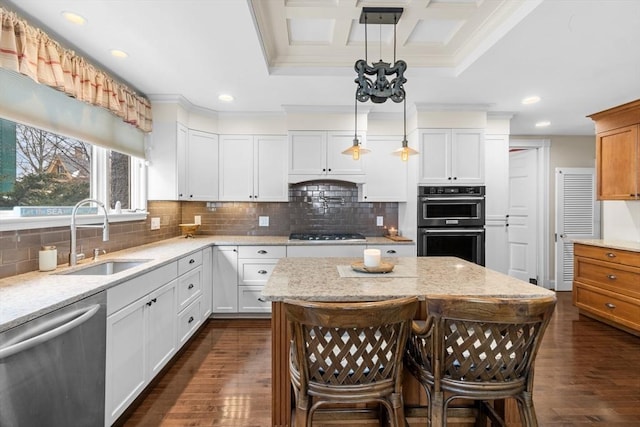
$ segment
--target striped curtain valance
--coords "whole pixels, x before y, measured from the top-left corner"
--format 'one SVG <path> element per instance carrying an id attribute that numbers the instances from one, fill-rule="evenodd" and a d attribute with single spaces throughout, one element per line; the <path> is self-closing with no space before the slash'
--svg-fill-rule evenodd
<path id="1" fill-rule="evenodd" d="M 150 132 L 152 128 L 151 107 L 149 100 L 116 81 L 70 50 L 62 47 L 41 30 L 31 26 L 15 14 L 0 7 L 0 68 L 20 73 L 41 84 L 49 86 L 81 101 L 105 108 L 126 122 L 145 132 Z"/>

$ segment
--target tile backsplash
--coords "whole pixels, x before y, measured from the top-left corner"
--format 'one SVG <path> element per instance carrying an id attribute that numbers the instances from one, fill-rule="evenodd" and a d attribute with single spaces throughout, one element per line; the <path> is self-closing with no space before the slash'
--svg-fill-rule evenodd
<path id="1" fill-rule="evenodd" d="M 200 214 L 202 223 L 199 234 L 251 235 L 255 236 L 268 235 L 286 236 L 293 232 L 357 232 L 367 236 L 382 236 L 386 229 L 376 225 L 376 217 L 383 216 L 385 227 L 398 227 L 398 203 L 384 203 L 358 202 L 358 190 L 355 184 L 339 181 L 315 181 L 289 185 L 289 202 L 267 203 L 243 202 L 200 202 L 148 201 L 149 214 L 146 220 L 110 224 L 110 241 L 102 242 L 101 231 L 97 229 L 78 229 L 78 250 L 90 257 L 95 247 L 111 252 L 170 238 L 180 235 L 179 223 L 194 223 L 194 217 Z M 70 242 L 69 226 L 0 232 L 0 278 L 38 270 L 38 252 L 43 245 L 53 245 L 57 247 L 59 264 L 67 264 Z M 152 217 L 160 218 L 160 230 L 150 230 Z M 260 216 L 269 217 L 269 226 L 259 227 Z"/>

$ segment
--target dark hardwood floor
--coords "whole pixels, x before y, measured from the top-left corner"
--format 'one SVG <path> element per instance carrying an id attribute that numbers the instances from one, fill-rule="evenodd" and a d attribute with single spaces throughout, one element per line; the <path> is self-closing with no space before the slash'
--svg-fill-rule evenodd
<path id="1" fill-rule="evenodd" d="M 138 402 L 137 406 L 117 423 L 127 427 L 142 426 L 227 426 L 262 427 L 270 425 L 271 407 L 271 336 L 268 320 L 210 320 L 198 333 L 187 347 Z M 558 305 L 544 339 L 536 364 L 534 400 L 540 426 L 590 426 L 625 427 L 640 426 L 640 338 L 579 315 L 571 303 L 571 292 L 558 293 Z"/>

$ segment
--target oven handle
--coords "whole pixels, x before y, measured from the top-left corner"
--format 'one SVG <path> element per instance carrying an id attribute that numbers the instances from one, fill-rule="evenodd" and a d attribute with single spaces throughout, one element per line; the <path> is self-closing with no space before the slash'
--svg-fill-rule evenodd
<path id="1" fill-rule="evenodd" d="M 424 234 L 427 233 L 475 233 L 485 232 L 485 229 L 465 229 L 453 228 L 433 229 L 427 229 L 423 228 L 420 232 Z"/>
<path id="2" fill-rule="evenodd" d="M 465 197 L 452 196 L 450 197 L 422 197 L 421 200 L 424 201 L 481 201 L 485 199 L 484 197 L 473 197 L 469 196 Z"/>

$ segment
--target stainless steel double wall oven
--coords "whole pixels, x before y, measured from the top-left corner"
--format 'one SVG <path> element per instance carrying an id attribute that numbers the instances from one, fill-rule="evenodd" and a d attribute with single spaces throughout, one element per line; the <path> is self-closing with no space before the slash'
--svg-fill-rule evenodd
<path id="1" fill-rule="evenodd" d="M 418 224 L 417 248 L 418 256 L 455 256 L 485 266 L 485 186 L 421 186 L 418 190 Z"/>

